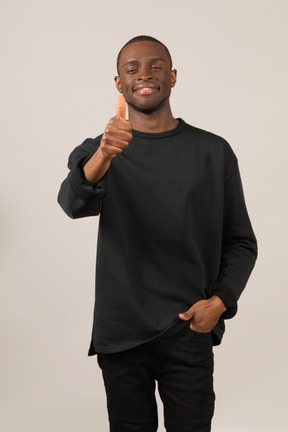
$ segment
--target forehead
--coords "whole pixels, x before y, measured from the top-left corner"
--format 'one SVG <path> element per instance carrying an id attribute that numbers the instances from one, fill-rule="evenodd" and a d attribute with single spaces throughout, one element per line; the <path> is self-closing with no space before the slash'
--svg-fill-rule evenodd
<path id="1" fill-rule="evenodd" d="M 150 41 L 142 41 L 140 42 L 134 42 L 128 45 L 122 50 L 119 63 L 120 67 L 124 65 L 125 63 L 133 61 L 142 62 L 148 61 L 153 58 L 158 58 L 162 59 L 169 64 L 169 58 L 165 47 L 158 43 Z"/>

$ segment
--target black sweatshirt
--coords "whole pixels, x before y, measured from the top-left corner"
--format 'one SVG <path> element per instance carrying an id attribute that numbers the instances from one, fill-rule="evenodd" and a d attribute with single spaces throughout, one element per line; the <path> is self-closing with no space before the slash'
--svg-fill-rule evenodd
<path id="1" fill-rule="evenodd" d="M 87 139 L 70 154 L 68 165 L 70 172 L 60 187 L 58 202 L 69 217 L 76 218 L 100 214 L 96 269 L 96 296 L 92 337 L 89 354 L 119 352 L 179 330 L 185 323 L 177 316 L 199 300 L 216 295 L 220 297 L 228 309 L 222 316 L 212 332 L 214 345 L 220 344 L 224 331 L 224 319 L 233 317 L 237 310 L 237 302 L 246 284 L 255 262 L 257 254 L 257 244 L 246 209 L 237 160 L 229 144 L 222 138 L 211 133 L 191 126 L 179 118 L 179 124 L 175 129 L 161 133 L 145 133 L 133 130 L 133 138 L 127 149 L 113 159 L 107 172 L 94 188 L 85 179 L 82 168 L 98 148 L 102 135 L 94 139 Z"/>

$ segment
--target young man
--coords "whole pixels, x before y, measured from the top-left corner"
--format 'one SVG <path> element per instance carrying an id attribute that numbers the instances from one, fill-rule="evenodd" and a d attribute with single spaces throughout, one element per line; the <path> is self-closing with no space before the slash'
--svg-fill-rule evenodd
<path id="1" fill-rule="evenodd" d="M 172 115 L 169 98 L 176 81 L 176 73 L 168 49 L 160 42 L 148 36 L 132 38 L 120 51 L 117 62 L 118 75 L 114 78 L 119 93 L 116 116 L 109 121 L 103 134 L 94 139 L 87 139 L 71 153 L 69 160 L 70 173 L 61 186 L 58 199 L 64 211 L 72 218 L 100 215 L 98 238 L 96 282 L 96 297 L 92 338 L 89 355 L 96 354 L 104 379 L 111 432 L 153 432 L 157 430 L 157 407 L 155 397 L 155 381 L 164 406 L 164 419 L 167 432 L 210 432 L 214 406 L 213 375 L 213 345 L 220 344 L 224 331 L 224 320 L 236 315 L 237 302 L 253 268 L 257 253 L 256 241 L 246 209 L 236 156 L 223 138 L 191 126 Z M 125 119 L 126 102 L 128 106 L 129 121 Z"/>

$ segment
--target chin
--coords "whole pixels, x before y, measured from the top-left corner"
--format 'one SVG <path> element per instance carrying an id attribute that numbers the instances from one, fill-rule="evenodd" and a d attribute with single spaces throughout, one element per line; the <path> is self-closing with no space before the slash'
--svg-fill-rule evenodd
<path id="1" fill-rule="evenodd" d="M 153 106 L 147 107 L 139 105 L 134 104 L 128 101 L 127 100 L 127 104 L 134 110 L 145 114 L 151 114 L 157 111 L 162 108 L 168 98 L 166 98 L 163 100 L 158 104 Z"/>
<path id="2" fill-rule="evenodd" d="M 131 104 L 127 104 L 133 109 L 138 112 L 140 112 L 146 114 L 151 114 L 156 111 L 158 110 L 154 107 L 147 108 L 139 106 L 138 106 Z"/>

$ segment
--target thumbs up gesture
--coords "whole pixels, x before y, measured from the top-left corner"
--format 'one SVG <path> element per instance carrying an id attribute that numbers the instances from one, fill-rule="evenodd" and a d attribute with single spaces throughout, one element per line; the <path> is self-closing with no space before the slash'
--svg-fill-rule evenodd
<path id="1" fill-rule="evenodd" d="M 111 159 L 118 155 L 122 153 L 122 151 L 128 147 L 129 143 L 132 139 L 132 126 L 130 122 L 126 120 L 126 102 L 124 96 L 119 95 L 117 99 L 117 107 L 116 116 L 111 118 L 106 127 L 103 135 L 101 141 L 99 148 L 105 158 Z"/>

